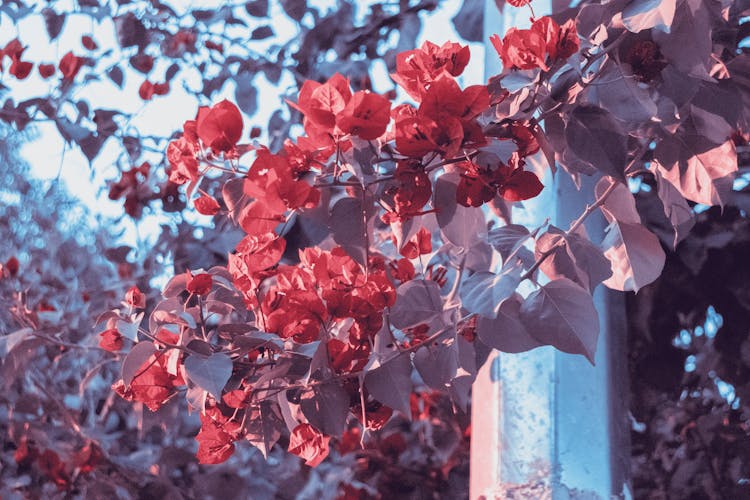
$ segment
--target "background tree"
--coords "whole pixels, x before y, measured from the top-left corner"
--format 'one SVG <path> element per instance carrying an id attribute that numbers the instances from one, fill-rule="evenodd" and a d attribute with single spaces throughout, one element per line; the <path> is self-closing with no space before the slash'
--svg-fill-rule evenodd
<path id="1" fill-rule="evenodd" d="M 737 206 L 708 210 L 698 215 L 695 228 L 674 253 L 669 253 L 664 272 L 659 280 L 628 301 L 632 429 L 633 482 L 637 498 L 661 498 L 665 496 L 720 498 L 740 498 L 748 495 L 747 474 L 747 400 L 748 340 L 747 266 L 742 263 L 747 251 L 748 233 L 747 211 L 743 209 L 747 186 L 738 191 Z M 653 203 L 654 191 L 638 194 L 638 201 L 647 204 Z M 744 147 L 741 156 L 747 155 Z M 658 228 L 658 218 L 653 227 Z"/>

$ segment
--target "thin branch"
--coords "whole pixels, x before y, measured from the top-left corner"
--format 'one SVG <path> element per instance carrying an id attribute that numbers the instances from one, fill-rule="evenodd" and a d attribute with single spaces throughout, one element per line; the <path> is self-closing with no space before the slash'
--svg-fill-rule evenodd
<path id="1" fill-rule="evenodd" d="M 537 259 L 529 270 L 521 276 L 521 281 L 530 279 L 547 258 L 555 252 L 557 248 L 564 244 L 565 240 L 575 232 L 585 221 L 590 215 L 603 205 L 606 200 L 617 187 L 620 184 L 613 182 L 591 205 L 587 205 L 583 213 L 573 222 L 568 230 L 564 233 L 564 237 L 560 239 L 557 243 L 547 250 Z M 649 140 L 640 149 L 625 168 L 626 173 L 634 164 L 640 160 L 648 149 Z"/>

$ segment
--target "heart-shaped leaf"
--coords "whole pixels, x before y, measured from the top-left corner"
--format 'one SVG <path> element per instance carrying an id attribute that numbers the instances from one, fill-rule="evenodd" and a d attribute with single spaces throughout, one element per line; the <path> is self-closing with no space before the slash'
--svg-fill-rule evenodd
<path id="1" fill-rule="evenodd" d="M 155 345 L 149 341 L 143 341 L 136 344 L 130 351 L 124 359 L 121 372 L 123 381 L 126 387 L 129 386 L 132 381 L 138 373 L 141 367 L 156 351 Z"/>
<path id="2" fill-rule="evenodd" d="M 528 296 L 520 308 L 520 319 L 531 336 L 542 344 L 551 345 L 564 352 L 583 355 L 593 364 L 599 332 L 599 319 L 593 303 L 592 296 L 584 289 L 567 278 L 561 278 L 548 283 Z"/>
<path id="3" fill-rule="evenodd" d="M 538 341 L 529 335 L 519 317 L 521 302 L 520 296 L 516 294 L 501 305 L 495 319 L 480 317 L 477 322 L 477 333 L 481 341 L 487 345 L 502 352 L 513 353 L 525 352 L 541 345 Z"/>
<path id="4" fill-rule="evenodd" d="M 493 319 L 497 316 L 497 312 L 504 301 L 513 295 L 520 282 L 521 270 L 520 260 L 504 267 L 500 274 L 489 272 L 482 272 L 473 274 L 462 283 L 460 294 L 463 307 L 469 312 Z"/>
<path id="5" fill-rule="evenodd" d="M 413 280 L 398 286 L 396 302 L 390 311 L 390 322 L 397 328 L 402 329 L 407 328 L 430 321 L 443 311 L 443 303 L 440 294 L 440 287 L 436 282 L 429 280 Z"/>
<path id="6" fill-rule="evenodd" d="M 410 418 L 411 414 L 410 400 L 412 387 L 411 376 L 412 366 L 408 356 L 398 355 L 366 374 L 364 382 L 366 388 L 375 399 Z"/>
<path id="7" fill-rule="evenodd" d="M 203 389 L 207 391 L 218 400 L 221 400 L 223 389 L 232 374 L 232 368 L 233 364 L 231 358 L 227 355 L 223 353 L 215 353 L 207 357 L 196 355 L 191 355 L 185 360 L 184 365 L 188 376 L 190 380 Z"/>

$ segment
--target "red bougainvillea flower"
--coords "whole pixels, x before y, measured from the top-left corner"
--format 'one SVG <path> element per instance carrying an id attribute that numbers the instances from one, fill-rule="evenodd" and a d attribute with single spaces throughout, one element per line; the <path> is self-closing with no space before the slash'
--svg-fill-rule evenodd
<path id="1" fill-rule="evenodd" d="M 179 341 L 179 335 L 170 331 L 165 328 L 161 328 L 157 333 L 154 340 L 156 344 L 163 347 L 167 347 L 169 345 L 177 345 Z"/>
<path id="2" fill-rule="evenodd" d="M 248 385 L 243 389 L 236 389 L 225 393 L 222 397 L 222 401 L 231 408 L 236 409 L 243 409 L 250 405 L 252 401 L 252 386 Z"/>
<path id="3" fill-rule="evenodd" d="M 540 68 L 545 71 L 549 69 L 546 64 L 546 41 L 538 31 L 529 29 L 520 30 L 515 28 L 510 28 L 504 38 L 501 40 L 498 35 L 491 35 L 490 41 L 502 60 L 504 67 L 508 69 L 519 69 L 524 70 Z"/>
<path id="4" fill-rule="evenodd" d="M 138 92 L 141 99 L 146 100 L 151 100 L 154 94 L 154 90 L 153 85 L 149 80 L 145 80 L 140 86 Z"/>
<path id="5" fill-rule="evenodd" d="M 624 61 L 631 66 L 634 76 L 639 80 L 643 82 L 649 82 L 658 76 L 667 64 L 661 53 L 659 46 L 651 40 L 639 40 L 630 47 L 625 54 Z"/>
<path id="6" fill-rule="evenodd" d="M 432 184 L 428 176 L 419 163 L 411 161 L 400 161 L 394 175 L 396 184 L 387 188 L 384 193 L 383 204 L 390 209 L 382 218 L 385 223 L 392 223 L 398 221 L 404 221 L 417 215 L 424 213 L 422 210 L 425 204 L 429 201 L 432 194 Z"/>
<path id="7" fill-rule="evenodd" d="M 183 136 L 170 142 L 167 149 L 167 159 L 169 163 L 169 168 L 168 173 L 170 182 L 179 185 L 189 182 L 196 182 L 200 176 L 198 168 L 199 164 L 196 156 L 200 150 L 199 140 L 197 134 L 196 120 L 189 120 L 184 122 L 183 127 Z"/>
<path id="8" fill-rule="evenodd" d="M 137 286 L 133 286 L 126 292 L 125 301 L 129 306 L 136 308 L 144 308 L 146 304 L 146 298 L 144 294 L 139 290 Z"/>
<path id="9" fill-rule="evenodd" d="M 417 258 L 420 255 L 428 254 L 432 252 L 432 248 L 431 235 L 430 231 L 424 228 L 420 228 L 416 235 L 403 246 L 400 251 L 401 255 L 409 259 Z"/>
<path id="10" fill-rule="evenodd" d="M 460 165 L 464 170 L 457 188 L 456 197 L 457 202 L 464 206 L 478 207 L 494 198 L 496 190 L 492 183 L 492 175 L 491 171 L 485 171 L 473 163 L 468 162 L 464 165 Z"/>
<path id="11" fill-rule="evenodd" d="M 394 304 L 396 297 L 395 289 L 386 275 L 384 261 L 380 264 L 373 261 L 369 274 L 340 247 L 335 248 L 329 252 L 310 247 L 300 251 L 300 265 L 253 271 L 256 261 L 247 249 L 238 247 L 238 256 L 230 257 L 229 268 L 237 288 L 242 291 L 246 302 L 250 303 L 254 301 L 252 290 L 262 293 L 260 321 L 264 330 L 299 343 L 308 343 L 319 340 L 324 323 L 330 320 L 337 322 L 352 318 L 354 322 L 349 332 L 349 342 L 371 339 L 381 327 L 384 309 Z M 277 250 L 272 247 L 272 251 L 277 252 L 275 259 L 280 257 L 283 247 L 279 246 Z M 247 243 L 253 243 L 257 238 L 247 237 Z M 262 252 L 256 252 L 261 259 L 265 257 Z M 263 281 L 263 290 L 258 286 Z"/>
<path id="12" fill-rule="evenodd" d="M 532 198 L 538 195 L 544 187 L 534 173 L 523 170 L 522 165 L 515 168 L 500 163 L 496 166 L 480 166 L 472 162 L 463 162 L 457 166 L 463 170 L 457 190 L 457 201 L 460 205 L 477 207 L 493 199 L 496 194 L 508 201 L 520 201 Z"/>
<path id="13" fill-rule="evenodd" d="M 235 287 L 241 292 L 248 307 L 255 307 L 257 303 L 257 288 L 262 280 L 267 276 L 266 270 L 278 264 L 286 246 L 285 240 L 273 233 L 268 233 L 261 235 L 248 235 L 236 246 L 236 253 L 228 255 L 228 270 L 232 276 Z"/>
<path id="14" fill-rule="evenodd" d="M 289 104 L 304 114 L 306 119 L 311 126 L 333 132 L 336 122 L 336 117 L 346 106 L 352 95 L 349 80 L 336 72 L 328 81 L 323 84 L 312 80 L 305 81 L 300 91 L 298 102 Z M 308 130 L 308 123 L 304 128 Z"/>
<path id="15" fill-rule="evenodd" d="M 210 40 L 207 40 L 204 44 L 207 49 L 215 51 L 220 53 L 223 54 L 224 50 L 224 48 L 222 44 L 214 42 Z"/>
<path id="16" fill-rule="evenodd" d="M 533 130 L 533 126 L 527 122 L 512 120 L 506 120 L 500 124 L 493 125 L 492 129 L 487 131 L 488 135 L 504 140 L 512 140 L 517 147 L 517 151 L 514 154 L 519 158 L 525 158 L 538 152 L 540 148 L 540 145 Z"/>
<path id="17" fill-rule="evenodd" d="M 578 51 L 580 47 L 580 44 L 573 19 L 567 21 L 563 26 L 558 25 L 552 18 L 545 16 L 536 20 L 532 25 L 531 29 L 539 33 L 545 39 L 547 52 L 551 61 L 562 60 L 566 59 Z"/>
<path id="18" fill-rule="evenodd" d="M 170 142 L 167 151 L 167 158 L 170 165 L 169 176 L 169 180 L 174 183 L 179 185 L 188 182 L 194 182 L 198 180 L 199 176 L 198 170 L 199 164 L 195 156 L 198 145 L 184 137 Z"/>
<path id="19" fill-rule="evenodd" d="M 21 58 L 25 49 L 17 38 L 7 43 L 5 47 L 0 52 L 0 73 L 2 70 L 4 56 L 8 56 L 11 60 L 11 65 L 8 72 L 19 80 L 25 79 L 29 75 L 34 63 L 22 61 Z"/>
<path id="20" fill-rule="evenodd" d="M 560 27 L 560 35 L 556 47 L 556 52 L 551 57 L 562 59 L 566 59 L 579 51 L 580 47 L 580 42 L 574 20 L 570 19 Z"/>
<path id="21" fill-rule="evenodd" d="M 138 71 L 144 74 L 148 74 L 153 68 L 154 62 L 154 58 L 147 54 L 142 53 L 138 53 L 130 58 L 129 61 L 131 66 Z"/>
<path id="22" fill-rule="evenodd" d="M 463 91 L 453 78 L 446 77 L 435 80 L 426 93 L 419 108 L 419 114 L 435 118 L 452 117 L 461 120 L 467 120 L 473 118 L 486 109 L 489 104 L 489 97 L 485 86 L 477 85 L 468 87 Z"/>
<path id="23" fill-rule="evenodd" d="M 8 56 L 11 60 L 16 59 L 20 59 L 25 49 L 18 38 L 15 38 L 7 43 L 5 47 L 0 51 L 0 60 L 4 56 Z"/>
<path id="24" fill-rule="evenodd" d="M 89 440 L 86 444 L 76 451 L 72 458 L 72 461 L 75 467 L 79 469 L 81 473 L 89 473 L 95 469 L 97 465 L 103 462 L 105 457 L 100 447 L 95 443 Z"/>
<path id="25" fill-rule="evenodd" d="M 325 304 L 314 291 L 298 290 L 284 286 L 267 294 L 262 306 L 265 316 L 265 329 L 269 332 L 275 333 L 282 338 L 290 338 L 301 344 L 313 342 L 320 339 L 321 323 L 326 320 L 328 316 Z"/>
<path id="26" fill-rule="evenodd" d="M 385 273 L 385 262 L 378 266 L 374 261 L 369 273 L 365 275 L 363 268 L 357 263 L 339 246 L 328 252 L 309 248 L 300 253 L 300 259 L 305 269 L 312 272 L 309 289 L 319 289 L 328 312 L 334 319 L 341 320 L 352 317 L 355 321 L 354 330 L 350 330 L 349 340 L 358 339 L 365 340 L 370 339 L 375 335 L 382 325 L 383 310 L 395 303 L 396 296 L 395 289 Z"/>
<path id="27" fill-rule="evenodd" d="M 37 461 L 40 471 L 61 490 L 69 489 L 68 488 L 71 482 L 70 474 L 66 471 L 65 464 L 55 451 L 46 449 L 39 457 Z"/>
<path id="28" fill-rule="evenodd" d="M 224 100 L 211 107 L 201 107 L 196 118 L 197 134 L 201 141 L 214 152 L 228 152 L 234 149 L 242 135 L 243 125 L 242 115 L 237 107 L 227 100 Z"/>
<path id="29" fill-rule="evenodd" d="M 513 123 L 510 128 L 510 134 L 513 141 L 518 147 L 518 155 L 522 158 L 538 153 L 540 146 L 532 130 L 528 126 L 518 123 Z"/>
<path id="30" fill-rule="evenodd" d="M 531 3 L 531 0 L 508 0 L 509 4 L 515 7 L 521 7 L 527 5 Z"/>
<path id="31" fill-rule="evenodd" d="M 168 365 L 168 357 L 163 351 L 159 351 L 148 358 L 141 366 L 129 386 L 125 386 L 124 380 L 120 380 L 112 387 L 115 392 L 126 400 L 144 403 L 151 411 L 156 411 L 168 400 L 173 396 L 177 388 L 185 385 L 185 381 L 180 374 L 174 375 L 170 373 Z"/>
<path id="32" fill-rule="evenodd" d="M 166 82 L 158 83 L 154 83 L 153 87 L 154 89 L 154 94 L 157 95 L 165 95 L 169 93 L 170 89 L 170 85 L 168 81 L 164 81 Z"/>
<path id="33" fill-rule="evenodd" d="M 515 202 L 533 198 L 537 196 L 543 189 L 543 185 L 535 173 L 525 170 L 520 166 L 516 168 L 500 166 L 495 175 L 498 195 L 507 201 Z"/>
<path id="34" fill-rule="evenodd" d="M 478 85 L 461 90 L 453 78 L 445 75 L 433 82 L 423 96 L 423 100 L 418 109 L 406 104 L 398 106 L 392 112 L 395 122 L 395 134 L 396 146 L 400 153 L 411 157 L 420 158 L 429 153 L 437 151 L 446 157 L 455 156 L 462 147 L 477 147 L 485 144 L 486 139 L 475 118 L 489 107 L 489 94 L 486 86 Z"/>
<path id="35" fill-rule="evenodd" d="M 56 70 L 54 64 L 39 64 L 38 69 L 40 76 L 44 79 L 50 78 L 54 74 Z"/>
<path id="36" fill-rule="evenodd" d="M 206 409 L 206 411 L 200 415 L 201 425 L 201 429 L 195 439 L 198 442 L 199 446 L 196 456 L 201 464 L 217 464 L 226 461 L 233 453 L 235 448 L 233 442 L 239 437 L 240 425 L 223 415 L 216 406 Z"/>
<path id="37" fill-rule="evenodd" d="M 187 281 L 186 289 L 189 293 L 197 295 L 207 295 L 211 291 L 213 284 L 213 276 L 207 273 L 202 273 L 192 277 Z"/>
<path id="38" fill-rule="evenodd" d="M 540 68 L 545 71 L 549 69 L 546 62 L 549 55 L 549 61 L 565 60 L 579 50 L 580 44 L 574 21 L 569 19 L 561 28 L 551 17 L 545 16 L 534 21 L 530 29 L 519 30 L 515 28 L 511 28 L 502 40 L 496 35 L 491 36 L 490 40 L 502 60 L 504 67 L 510 70 L 517 69 L 525 70 Z"/>
<path id="39" fill-rule="evenodd" d="M 389 407 L 384 405 L 377 401 L 371 400 L 366 403 L 365 424 L 368 429 L 378 430 L 382 428 L 390 419 L 393 414 L 393 410 Z M 362 408 L 360 404 L 358 404 L 351 407 L 351 413 L 355 415 L 360 422 L 362 418 Z"/>
<path id="40" fill-rule="evenodd" d="M 374 140 L 384 134 L 390 119 L 390 101 L 384 97 L 366 90 L 352 94 L 349 80 L 337 73 L 324 83 L 308 80 L 302 86 L 297 103 L 287 102 L 305 116 L 304 126 L 309 137 L 322 145 L 326 136 L 354 135 L 366 140 Z"/>
<path id="41" fill-rule="evenodd" d="M 366 140 L 373 140 L 383 135 L 390 120 L 390 101 L 380 95 L 367 91 L 360 91 L 355 93 L 337 118 L 337 125 L 342 132 L 354 135 Z"/>
<path id="42" fill-rule="evenodd" d="M 235 254 L 231 254 L 229 259 L 230 271 L 232 267 L 239 272 L 245 274 L 250 274 L 268 269 L 276 265 L 280 260 L 286 245 L 285 240 L 273 233 L 267 233 L 262 235 L 248 235 L 237 245 Z"/>
<path id="43" fill-rule="evenodd" d="M 243 189 L 244 193 L 255 200 L 245 208 L 238 218 L 241 227 L 249 234 L 262 234 L 272 231 L 279 222 L 285 220 L 283 214 L 288 210 L 294 210 L 300 208 L 314 208 L 320 201 L 320 192 L 304 180 L 297 179 L 287 157 L 270 153 L 266 148 L 258 150 L 257 155 L 246 177 Z"/>
<path id="44" fill-rule="evenodd" d="M 335 148 L 332 144 L 321 147 L 307 137 L 301 136 L 294 142 L 289 139 L 285 140 L 284 147 L 284 152 L 292 170 L 293 177 L 298 179 L 308 172 L 314 167 L 319 168 L 319 162 L 323 162 L 335 152 Z"/>
<path id="45" fill-rule="evenodd" d="M 25 79 L 30 73 L 33 67 L 33 63 L 21 61 L 17 59 L 13 59 L 12 63 L 9 69 L 9 73 L 15 77 L 20 80 Z"/>
<path id="46" fill-rule="evenodd" d="M 418 49 L 402 52 L 397 55 L 396 64 L 396 71 L 392 76 L 393 80 L 398 84 L 413 98 L 419 102 L 430 84 L 443 73 L 456 77 L 462 73 L 469 61 L 470 57 L 470 47 L 451 42 L 447 42 L 440 47 L 431 42 L 427 41 Z"/>
<path id="47" fill-rule="evenodd" d="M 220 206 L 215 198 L 206 194 L 204 194 L 198 198 L 194 200 L 194 204 L 196 209 L 200 214 L 205 215 L 212 216 L 216 214 L 220 211 Z"/>
<path id="48" fill-rule="evenodd" d="M 63 56 L 58 65 L 63 77 L 63 81 L 72 81 L 78 73 L 84 63 L 84 59 L 75 55 L 70 51 Z"/>
<path id="49" fill-rule="evenodd" d="M 299 343 L 309 343 L 320 339 L 321 326 L 328 318 L 328 311 L 317 291 L 310 275 L 302 268 L 294 266 L 281 266 L 276 275 L 276 286 L 266 294 L 261 305 L 264 319 L 265 330 L 276 334 L 283 338 L 290 338 Z"/>
<path id="50" fill-rule="evenodd" d="M 98 45 L 91 36 L 87 35 L 83 35 L 81 39 L 82 44 L 87 50 L 92 51 L 96 50 L 98 47 Z"/>
<path id="51" fill-rule="evenodd" d="M 123 347 L 124 343 L 124 338 L 117 329 L 108 329 L 99 334 L 100 336 L 99 347 L 108 351 L 115 352 L 121 351 Z"/>
<path id="52" fill-rule="evenodd" d="M 411 105 L 403 104 L 394 108 L 392 113 L 396 123 L 395 131 L 396 147 L 400 153 L 417 159 L 429 153 L 437 151 L 445 157 L 453 157 L 464 147 L 476 147 L 484 145 L 486 141 L 481 128 L 475 120 L 476 116 L 489 107 L 489 94 L 485 85 L 473 85 L 462 90 L 453 78 L 444 73 L 440 78 L 434 80 L 423 96 L 422 102 L 416 110 Z"/>
<path id="53" fill-rule="evenodd" d="M 328 455 L 330 451 L 329 446 L 330 437 L 324 435 L 307 423 L 303 423 L 294 428 L 291 434 L 288 449 L 289 452 L 305 460 L 306 465 L 314 467 L 318 466 Z"/>
<path id="54" fill-rule="evenodd" d="M 369 344 L 356 345 L 333 338 L 329 340 L 327 345 L 330 363 L 331 368 L 338 373 L 350 373 L 363 369 L 367 362 L 371 351 Z"/>
<path id="55" fill-rule="evenodd" d="M 392 278 L 402 283 L 412 280 L 416 274 L 416 270 L 414 266 L 408 258 L 404 258 L 398 260 L 390 265 L 390 270 Z"/>
<path id="56" fill-rule="evenodd" d="M 169 92 L 170 88 L 169 82 L 157 83 L 153 83 L 146 79 L 139 88 L 139 96 L 144 100 L 151 100 L 154 95 L 165 95 Z"/>
<path id="57" fill-rule="evenodd" d="M 18 273 L 20 266 L 18 259 L 14 256 L 12 256 L 4 263 L 3 269 L 8 272 L 11 277 L 16 276 Z"/>
<path id="58" fill-rule="evenodd" d="M 125 212 L 132 217 L 136 218 L 140 217 L 144 203 L 144 198 L 150 194 L 144 191 L 143 187 L 149 176 L 151 166 L 149 162 L 143 162 L 140 166 L 121 171 L 121 178 L 116 182 L 111 182 L 108 195 L 110 199 L 115 200 L 122 198 L 124 196 L 125 200 L 124 204 Z"/>
<path id="59" fill-rule="evenodd" d="M 440 127 L 433 119 L 423 116 L 419 116 L 415 107 L 409 104 L 402 104 L 392 109 L 392 115 L 395 121 L 395 132 L 396 146 L 399 152 L 405 155 L 417 158 L 421 158 L 426 154 L 438 148 L 432 135 L 436 135 Z M 463 132 L 454 119 L 443 124 L 443 137 L 448 139 L 447 143 L 459 144 L 463 137 Z"/>

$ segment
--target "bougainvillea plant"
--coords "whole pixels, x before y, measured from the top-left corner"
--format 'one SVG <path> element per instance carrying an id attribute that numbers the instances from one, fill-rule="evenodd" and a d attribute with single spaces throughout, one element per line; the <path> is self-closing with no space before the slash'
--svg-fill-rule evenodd
<path id="1" fill-rule="evenodd" d="M 315 467 L 355 428 L 362 439 L 397 414 L 409 419 L 415 384 L 448 392 L 456 408 L 467 408 L 471 384 L 491 348 L 516 353 L 547 344 L 594 361 L 599 327 L 591 293 L 600 284 L 616 290 L 635 291 L 657 279 L 666 260 L 662 245 L 676 246 L 693 225 L 693 204 L 722 205 L 731 202 L 737 166 L 736 145 L 746 143 L 747 58 L 740 48 L 742 8 L 736 4 L 637 1 L 585 4 L 557 15 L 534 18 L 530 27 L 488 38 L 505 68 L 484 85 L 462 86 L 460 77 L 470 59 L 470 49 L 457 43 L 427 44 L 397 54 L 392 78 L 408 97 L 406 102 L 395 101 L 396 93 L 378 94 L 338 73 L 304 81 L 289 106 L 301 115 L 304 133 L 266 145 L 246 141 L 241 109 L 227 99 L 201 108 L 166 149 L 166 170 L 173 193 L 180 189 L 197 213 L 240 228 L 243 234 L 223 265 L 183 271 L 168 282 L 159 301 L 148 299 L 138 288 L 127 291 L 122 306 L 101 315 L 101 348 L 124 354 L 121 378 L 112 388 L 122 397 L 156 411 L 175 397 L 186 397 L 189 408 L 200 413 L 198 459 L 203 463 L 223 463 L 243 440 L 266 453 L 283 436 L 289 450 Z M 598 177 L 587 208 L 566 229 L 545 224 L 532 229 L 513 223 L 511 205 L 538 196 L 555 175 Z M 668 230 L 660 239 L 644 226 L 628 182 L 654 177 Z M 31 71 L 19 41 L 4 48 L 14 78 L 26 78 Z M 115 198 L 151 174 L 147 163 L 124 172 Z M 84 63 L 71 54 L 59 62 L 61 82 L 72 82 Z M 610 223 L 605 235 L 587 235 L 583 221 L 598 212 Z M 138 91 L 147 100 L 168 91 L 168 85 L 146 82 Z M 191 46 L 187 33 L 172 48 Z M 517 291 L 522 282 L 533 288 L 525 297 Z M 55 67 L 39 66 L 41 76 L 54 74 Z M 141 55 L 132 65 L 153 64 Z M 5 116 L 28 118 L 9 108 Z M 101 114 L 102 130 L 112 120 Z"/>
<path id="2" fill-rule="evenodd" d="M 117 394 L 155 410 L 184 390 L 190 407 L 201 414 L 198 457 L 202 463 L 220 463 L 232 455 L 236 442 L 246 440 L 266 453 L 283 433 L 290 433 L 288 449 L 314 467 L 328 455 L 331 438 L 340 437 L 352 420 L 367 430 L 381 427 L 395 411 L 409 416 L 414 374 L 430 387 L 447 390 L 458 408 L 466 408 L 472 381 L 491 348 L 516 353 L 546 344 L 594 361 L 599 325 L 591 294 L 600 283 L 617 290 L 637 290 L 659 276 L 665 256 L 657 237 L 643 226 L 626 180 L 647 172 L 657 177 L 660 196 L 678 242 L 692 221 L 688 201 L 721 205 L 731 193 L 731 181 L 737 169 L 733 135 L 736 127 L 714 97 L 727 93 L 726 65 L 708 67 L 709 55 L 691 62 L 669 58 L 678 33 L 694 14 L 686 1 L 668 22 L 650 12 L 624 12 L 622 26 L 608 31 L 585 16 L 559 24 L 550 17 L 535 18 L 530 28 L 490 39 L 506 69 L 486 85 L 461 86 L 458 79 L 470 58 L 469 49 L 457 43 L 431 44 L 399 54 L 393 78 L 411 99 L 400 104 L 369 90 L 353 91 L 349 80 L 338 72 L 323 82 L 307 80 L 291 106 L 303 115 L 304 133 L 275 152 L 260 144 L 243 143 L 242 112 L 227 100 L 202 108 L 167 149 L 169 178 L 193 198 L 206 176 L 221 176 L 221 195 L 199 194 L 194 205 L 197 212 L 230 219 L 246 233 L 223 266 L 187 271 L 172 278 L 145 320 L 140 292 L 132 290 L 122 308 L 101 316 L 107 326 L 101 346 L 127 352 Z M 544 167 L 555 171 L 557 163 L 572 175 L 601 174 L 591 205 L 568 227 L 488 226 L 488 207 L 507 220 L 507 204 L 530 199 L 541 193 Z M 610 224 L 602 245 L 595 245 L 583 230 L 583 219 L 600 210 Z M 692 91 L 706 97 L 683 107 L 682 71 L 691 71 Z M 295 222 L 302 229 L 290 250 L 287 233 Z M 540 152 L 548 165 L 534 169 L 529 159 Z M 536 288 L 524 298 L 516 290 L 526 280 Z M 652 86 L 657 65 L 661 71 L 657 89 Z"/>

